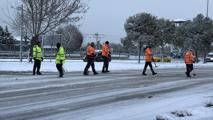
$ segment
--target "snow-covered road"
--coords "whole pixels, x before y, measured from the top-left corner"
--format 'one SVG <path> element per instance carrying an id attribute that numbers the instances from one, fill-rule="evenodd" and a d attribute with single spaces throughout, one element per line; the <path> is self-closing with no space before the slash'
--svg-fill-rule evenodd
<path id="1" fill-rule="evenodd" d="M 147 75 L 149 76 L 142 76 L 140 71 L 129 70 L 119 71 L 112 71 L 108 74 L 100 74 L 96 76 L 91 75 L 89 76 L 84 76 L 79 72 L 66 73 L 65 78 L 57 78 L 57 74 L 53 73 L 47 73 L 41 76 L 33 76 L 28 73 L 24 73 L 21 75 L 15 73 L 11 75 L 0 75 L 0 120 L 26 120 L 30 119 L 41 120 L 154 120 L 157 115 L 167 116 L 167 113 L 182 109 L 185 110 L 194 108 L 201 110 L 197 108 L 203 106 L 209 100 L 213 99 L 213 75 L 212 77 L 213 69 L 211 68 L 197 68 L 197 76 L 192 78 L 186 78 L 184 74 L 185 69 L 179 68 L 169 68 L 167 69 L 158 69 L 158 76 Z M 201 120 L 206 116 L 213 119 L 212 113 L 213 109 L 211 107 L 210 110 L 206 110 L 207 115 L 200 115 Z M 194 119 L 195 115 L 188 118 L 190 120 L 197 120 L 199 119 Z M 183 120 L 181 119 L 173 119 L 176 120 Z"/>

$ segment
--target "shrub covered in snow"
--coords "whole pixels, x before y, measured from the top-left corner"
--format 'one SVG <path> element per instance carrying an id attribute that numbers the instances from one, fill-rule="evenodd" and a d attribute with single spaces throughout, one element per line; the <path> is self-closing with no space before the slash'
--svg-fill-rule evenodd
<path id="1" fill-rule="evenodd" d="M 213 107 L 213 101 L 210 101 L 206 103 L 205 107 Z"/>
<path id="2" fill-rule="evenodd" d="M 187 111 L 175 111 L 170 113 L 174 115 L 177 117 L 183 117 L 192 116 L 192 114 Z"/>

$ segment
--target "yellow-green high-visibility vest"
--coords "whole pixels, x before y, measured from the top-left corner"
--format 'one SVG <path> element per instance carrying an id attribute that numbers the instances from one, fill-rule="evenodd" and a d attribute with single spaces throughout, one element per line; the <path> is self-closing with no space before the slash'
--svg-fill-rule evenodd
<path id="1" fill-rule="evenodd" d="M 61 62 L 60 62 L 61 60 L 63 65 L 65 62 L 65 55 L 64 48 L 62 47 L 60 47 L 56 55 L 56 58 L 55 63 L 57 64 L 61 64 Z"/>
<path id="2" fill-rule="evenodd" d="M 33 50 L 33 58 L 35 58 L 37 60 L 42 60 L 42 51 L 41 47 L 37 46 L 39 45 L 34 45 Z"/>

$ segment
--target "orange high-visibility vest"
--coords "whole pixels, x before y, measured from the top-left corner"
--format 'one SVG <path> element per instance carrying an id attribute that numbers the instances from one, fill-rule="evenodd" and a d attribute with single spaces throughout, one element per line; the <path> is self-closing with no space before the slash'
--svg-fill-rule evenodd
<path id="1" fill-rule="evenodd" d="M 90 57 L 94 57 L 95 53 L 95 48 L 90 45 L 87 47 L 87 56 Z"/>
<path id="2" fill-rule="evenodd" d="M 107 57 L 109 57 L 109 53 L 110 49 L 109 51 L 109 45 L 105 44 L 103 44 L 102 47 L 102 56 Z"/>
<path id="3" fill-rule="evenodd" d="M 151 48 L 147 48 L 145 51 L 145 61 L 147 62 L 151 62 L 152 60 L 152 52 Z"/>
<path id="4" fill-rule="evenodd" d="M 194 57 L 191 51 L 187 51 L 184 56 L 184 60 L 185 64 L 193 64 L 194 58 Z"/>

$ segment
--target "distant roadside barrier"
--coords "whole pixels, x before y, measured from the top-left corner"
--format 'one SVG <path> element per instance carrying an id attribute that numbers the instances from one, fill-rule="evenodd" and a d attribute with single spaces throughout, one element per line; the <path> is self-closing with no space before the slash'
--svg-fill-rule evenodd
<path id="1" fill-rule="evenodd" d="M 18 51 L 0 51 L 0 59 L 19 59 L 20 57 L 20 52 Z M 76 52 L 74 53 L 66 54 L 66 59 L 78 60 L 82 60 L 85 56 L 85 54 L 81 54 L 80 52 Z M 126 54 L 112 54 L 112 59 L 119 60 L 125 60 L 129 59 L 129 56 Z M 44 53 L 44 58 L 47 59 L 55 59 L 55 55 L 51 53 Z M 29 52 L 23 52 L 22 55 L 23 59 L 28 59 L 29 57 Z"/>

